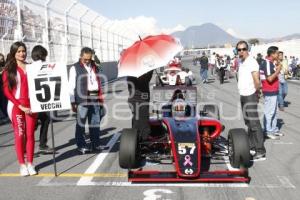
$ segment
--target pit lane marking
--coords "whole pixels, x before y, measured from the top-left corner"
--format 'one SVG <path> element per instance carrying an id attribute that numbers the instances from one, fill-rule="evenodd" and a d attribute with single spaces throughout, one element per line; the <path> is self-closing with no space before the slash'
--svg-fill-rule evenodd
<path id="1" fill-rule="evenodd" d="M 111 150 L 119 138 L 121 134 L 122 133 L 118 132 L 114 134 L 114 135 L 107 144 L 106 146 L 108 146 L 108 149 L 102 152 L 98 155 L 94 161 L 84 173 L 85 174 L 91 174 L 95 173 L 100 166 L 108 155 Z M 93 176 L 84 176 L 86 177 L 81 177 L 77 183 L 77 185 L 85 185 L 91 182 L 93 178 Z"/>

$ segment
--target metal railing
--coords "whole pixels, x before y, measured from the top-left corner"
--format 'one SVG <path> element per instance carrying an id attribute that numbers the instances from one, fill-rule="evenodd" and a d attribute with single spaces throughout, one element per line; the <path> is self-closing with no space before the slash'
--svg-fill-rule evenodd
<path id="1" fill-rule="evenodd" d="M 68 63 L 73 63 L 78 59 L 80 49 L 84 46 L 88 46 L 94 49 L 99 59 L 103 62 L 114 61 L 118 60 L 121 51 L 133 43 L 135 39 L 130 38 L 128 35 L 133 32 L 131 28 L 115 21 L 111 20 L 92 10 L 77 1 L 71 0 L 0 0 L 0 52 L 6 54 L 8 53 L 11 44 L 15 41 L 21 41 L 25 42 L 30 53 L 31 48 L 37 44 L 41 44 L 47 48 L 49 52 L 49 61 L 65 61 Z"/>

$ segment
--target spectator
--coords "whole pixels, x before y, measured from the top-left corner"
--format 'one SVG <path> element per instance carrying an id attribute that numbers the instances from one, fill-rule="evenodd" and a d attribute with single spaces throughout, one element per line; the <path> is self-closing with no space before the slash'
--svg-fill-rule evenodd
<path id="1" fill-rule="evenodd" d="M 101 87 L 100 75 L 99 70 L 92 60 L 93 49 L 87 47 L 83 47 L 81 51 L 80 56 L 80 60 L 71 67 L 70 72 L 69 82 L 70 86 L 70 92 L 72 107 L 73 112 L 77 112 L 77 121 L 76 125 L 75 138 L 78 149 L 79 152 L 83 154 L 90 152 L 92 150 L 99 151 L 101 150 L 100 141 L 100 136 L 101 104 L 103 104 L 103 99 Z M 88 118 L 89 131 L 90 133 L 91 147 L 88 147 L 84 137 L 85 129 L 85 123 Z"/>
<path id="2" fill-rule="evenodd" d="M 0 74 L 3 70 L 5 65 L 5 59 L 4 55 L 0 53 Z"/>
<path id="3" fill-rule="evenodd" d="M 297 59 L 293 56 L 291 63 L 292 75 L 295 79 L 297 72 Z"/>
<path id="4" fill-rule="evenodd" d="M 256 60 L 259 65 L 261 65 L 262 61 L 264 60 L 262 55 L 263 54 L 259 53 L 258 52 Z"/>
<path id="5" fill-rule="evenodd" d="M 219 76 L 220 84 L 223 84 L 224 82 L 225 70 L 227 67 L 226 63 L 221 56 L 219 56 L 217 61 L 217 65 Z"/>
<path id="6" fill-rule="evenodd" d="M 258 93 L 260 88 L 259 73 L 259 66 L 255 59 L 249 56 L 248 43 L 245 41 L 241 41 L 237 43 L 236 48 L 239 58 L 239 66 L 238 75 L 239 73 L 238 87 L 240 95 L 240 99 L 245 123 L 248 128 L 250 147 L 251 151 L 250 152 L 254 160 L 265 160 L 265 156 L 266 152 L 264 145 L 264 137 L 263 132 L 259 118 L 257 110 L 258 98 Z"/>
<path id="7" fill-rule="evenodd" d="M 18 159 L 20 166 L 20 175 L 23 176 L 33 175 L 37 174 L 34 165 L 33 167 L 34 144 L 34 133 L 36 122 L 36 114 L 31 113 L 30 104 L 28 90 L 28 85 L 26 71 L 26 47 L 24 43 L 20 42 L 16 42 L 11 45 L 10 51 L 10 55 L 5 66 L 5 69 L 3 73 L 3 89 L 5 95 L 9 101 L 7 110 L 14 130 L 16 151 Z M 26 148 L 26 152 L 27 166 L 25 165 L 24 152 Z M 26 142 L 24 140 L 26 136 Z"/>
<path id="8" fill-rule="evenodd" d="M 39 145 L 39 149 L 40 153 L 45 153 L 45 154 L 49 153 L 53 153 L 53 149 L 48 146 L 47 143 L 48 133 L 48 129 L 50 121 L 50 117 L 48 112 L 41 112 L 39 113 L 38 114 L 38 120 L 40 120 L 41 124 L 40 130 Z M 32 50 L 31 55 L 33 61 L 36 62 L 40 62 L 41 64 L 46 61 L 46 56 L 47 58 L 48 53 L 46 49 L 40 45 L 36 45 Z"/>
<path id="9" fill-rule="evenodd" d="M 239 63 L 239 59 L 236 55 L 233 59 L 232 64 L 233 72 L 234 70 L 236 80 L 238 81 L 238 71 Z"/>
<path id="10" fill-rule="evenodd" d="M 210 69 L 210 75 L 212 75 L 213 76 L 215 72 L 216 60 L 216 54 L 214 51 L 213 53 L 210 57 L 210 67 L 209 65 Z"/>
<path id="11" fill-rule="evenodd" d="M 208 79 L 207 81 L 208 78 L 207 75 L 208 77 L 208 66 L 209 62 L 208 58 L 205 53 L 204 51 L 202 54 L 202 57 L 200 59 L 200 73 L 202 80 L 203 83 L 208 83 Z"/>
<path id="12" fill-rule="evenodd" d="M 7 112 L 7 100 L 5 96 L 4 95 L 2 87 L 3 87 L 2 77 L 2 73 L 4 69 L 5 63 L 5 58 L 3 54 L 0 54 L 0 109 L 2 113 L 3 113 L 5 117 L 8 117 Z"/>
<path id="13" fill-rule="evenodd" d="M 288 61 L 283 57 L 283 53 L 281 50 L 279 53 L 279 63 L 280 63 L 282 67 L 279 76 L 279 85 L 278 102 L 278 106 L 280 111 L 284 111 L 284 101 L 288 91 L 288 87 L 286 77 L 287 79 L 288 71 Z"/>
<path id="14" fill-rule="evenodd" d="M 266 60 L 264 60 L 260 66 L 260 76 L 262 84 L 262 89 L 264 96 L 264 124 L 266 137 L 270 139 L 278 139 L 282 135 L 279 131 L 277 124 L 277 115 L 276 110 L 277 112 L 278 101 L 277 97 L 279 92 L 279 81 L 278 76 L 281 70 L 281 65 L 279 62 L 275 67 L 275 63 L 278 59 L 278 47 L 274 46 L 270 46 L 267 51 L 267 56 Z"/>

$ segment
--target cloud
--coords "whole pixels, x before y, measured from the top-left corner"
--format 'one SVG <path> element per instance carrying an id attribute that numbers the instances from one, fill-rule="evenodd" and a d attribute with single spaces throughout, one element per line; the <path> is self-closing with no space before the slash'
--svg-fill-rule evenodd
<path id="1" fill-rule="evenodd" d="M 154 17 L 138 16 L 137 17 L 125 19 L 126 20 L 113 20 L 113 21 L 117 26 L 122 27 L 126 27 L 127 30 L 130 30 L 131 33 L 127 33 L 134 37 L 135 34 L 135 37 L 139 35 L 142 37 L 153 34 L 162 34 L 162 33 L 166 34 L 170 34 L 176 31 L 180 31 L 185 29 L 185 27 L 180 24 L 179 24 L 174 27 L 159 27 L 157 23 L 157 21 Z"/>
<path id="2" fill-rule="evenodd" d="M 181 31 L 185 30 L 185 27 L 183 25 L 179 24 L 178 25 L 172 28 L 165 28 L 161 29 L 162 33 L 169 34 L 179 31 Z"/>
<path id="3" fill-rule="evenodd" d="M 249 38 L 243 34 L 237 33 L 234 29 L 230 28 L 229 28 L 225 30 L 227 31 L 226 32 L 237 38 L 244 39 Z"/>

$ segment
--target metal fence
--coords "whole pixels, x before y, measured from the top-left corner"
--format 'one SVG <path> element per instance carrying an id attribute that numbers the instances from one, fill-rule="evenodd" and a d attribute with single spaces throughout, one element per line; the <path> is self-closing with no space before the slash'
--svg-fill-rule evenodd
<path id="1" fill-rule="evenodd" d="M 42 44 L 49 50 L 49 61 L 65 61 L 68 63 L 73 63 L 78 59 L 80 50 L 83 46 L 88 46 L 94 49 L 99 59 L 103 62 L 114 61 L 118 60 L 121 51 L 133 43 L 135 39 L 129 38 L 128 34 L 133 32 L 131 28 L 122 24 L 117 21 L 113 21 L 88 8 L 77 1 L 71 0 L 0 0 L 0 52 L 7 54 L 10 46 L 14 41 L 21 41 L 25 42 L 30 53 L 31 48 L 37 44 Z"/>

